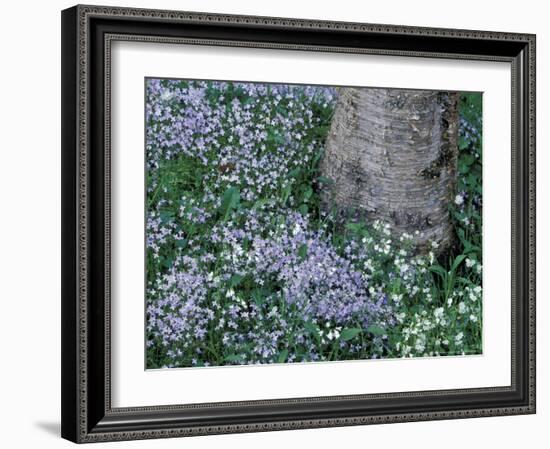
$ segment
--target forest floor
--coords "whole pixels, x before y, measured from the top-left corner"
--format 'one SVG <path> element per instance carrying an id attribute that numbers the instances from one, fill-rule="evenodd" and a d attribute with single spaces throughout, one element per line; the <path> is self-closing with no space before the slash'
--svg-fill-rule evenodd
<path id="1" fill-rule="evenodd" d="M 386 223 L 351 220 L 343 223 L 320 205 L 319 187 L 332 181 L 321 176 L 318 169 L 336 98 L 335 89 L 328 87 L 211 82 L 148 79 L 146 93 L 147 223 L 147 368 L 318 361 L 479 354 L 482 350 L 482 270 L 481 223 L 482 201 L 481 94 L 462 94 L 460 102 L 459 176 L 458 189 L 449 210 L 455 226 L 456 242 L 450 253 L 438 258 L 436 249 L 421 257 L 413 252 L 410 235 L 396 235 Z"/>

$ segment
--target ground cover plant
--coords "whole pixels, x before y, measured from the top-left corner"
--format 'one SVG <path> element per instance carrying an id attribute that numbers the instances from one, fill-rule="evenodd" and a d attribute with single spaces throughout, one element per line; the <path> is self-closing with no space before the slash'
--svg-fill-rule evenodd
<path id="1" fill-rule="evenodd" d="M 321 166 L 340 91 L 334 87 L 160 79 L 146 79 L 146 115 L 146 330 L 147 368 L 233 365 L 477 354 L 482 353 L 482 196 L 481 93 L 461 93 L 458 102 L 458 152 L 456 186 L 446 212 L 452 224 L 452 244 L 442 252 L 434 240 L 421 252 L 415 246 L 415 232 L 396 232 L 390 223 L 367 216 L 345 215 L 323 195 L 335 181 L 324 175 Z"/>

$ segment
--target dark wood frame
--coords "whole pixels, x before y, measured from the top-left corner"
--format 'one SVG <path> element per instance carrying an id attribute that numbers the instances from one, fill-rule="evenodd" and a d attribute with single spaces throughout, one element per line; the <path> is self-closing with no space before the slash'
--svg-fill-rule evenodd
<path id="1" fill-rule="evenodd" d="M 243 432 L 533 413 L 535 409 L 535 35 L 522 34 L 256 17 L 90 6 L 76 6 L 62 12 L 62 437 L 77 442 L 107 441 L 235 432 Z M 506 387 L 309 398 L 133 408 L 112 408 L 110 402 L 110 107 L 110 45 L 113 40 L 201 44 L 444 58 L 507 61 L 512 66 L 512 286 L 512 386 Z"/>

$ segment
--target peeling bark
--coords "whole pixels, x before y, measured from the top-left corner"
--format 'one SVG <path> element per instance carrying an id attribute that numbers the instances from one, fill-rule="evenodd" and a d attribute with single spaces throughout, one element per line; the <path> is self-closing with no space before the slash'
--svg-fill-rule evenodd
<path id="1" fill-rule="evenodd" d="M 431 240 L 439 244 L 439 252 L 451 246 L 453 233 L 448 207 L 456 192 L 458 120 L 458 93 L 416 90 L 351 88 L 342 88 L 340 92 L 327 141 L 325 154 L 321 163 L 321 173 L 335 182 L 329 187 L 324 189 L 322 196 L 325 204 L 335 205 L 340 210 L 354 210 L 365 215 L 370 219 L 378 219 L 390 224 L 396 234 L 406 232 L 414 236 L 414 241 L 419 251 L 426 251 Z"/>

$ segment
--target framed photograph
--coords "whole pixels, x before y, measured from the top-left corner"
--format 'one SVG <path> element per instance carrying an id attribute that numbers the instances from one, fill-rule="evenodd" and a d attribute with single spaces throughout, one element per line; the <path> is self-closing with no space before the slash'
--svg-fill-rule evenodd
<path id="1" fill-rule="evenodd" d="M 535 413 L 535 35 L 523 34 L 78 5 L 62 13 L 62 437 L 78 443 Z"/>

